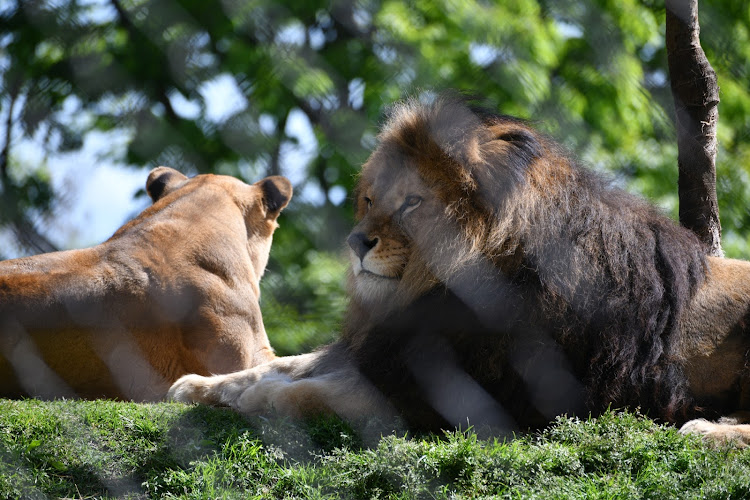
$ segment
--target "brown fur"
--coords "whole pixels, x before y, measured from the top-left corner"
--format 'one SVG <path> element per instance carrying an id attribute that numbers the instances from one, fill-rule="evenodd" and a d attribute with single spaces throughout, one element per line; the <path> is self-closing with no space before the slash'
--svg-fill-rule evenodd
<path id="1" fill-rule="evenodd" d="M 174 380 L 187 373 L 216 374 L 246 369 L 274 359 L 261 318 L 259 306 L 259 281 L 265 268 L 278 213 L 288 203 L 292 192 L 289 182 L 282 177 L 270 177 L 250 186 L 228 176 L 202 175 L 189 179 L 173 169 L 161 166 L 150 173 L 146 187 L 155 204 L 118 230 L 108 241 L 92 248 L 59 252 L 0 262 L 0 397 L 29 395 L 46 398 L 69 397 L 92 398 L 105 397 L 141 401 L 160 400 Z"/>
<path id="2" fill-rule="evenodd" d="M 272 408 L 286 390 L 326 374 L 341 393 L 348 384 L 368 385 L 367 391 L 345 397 L 384 395 L 383 412 L 396 411 L 414 428 L 435 429 L 470 424 L 490 426 L 498 431 L 541 426 L 560 413 L 596 414 L 609 407 L 638 407 L 652 417 L 678 423 L 700 416 L 713 417 L 749 408 L 747 360 L 750 344 L 746 329 L 750 292 L 750 263 L 708 257 L 695 236 L 637 198 L 609 185 L 595 174 L 577 165 L 554 144 L 522 121 L 474 108 L 450 96 L 427 102 L 411 101 L 397 106 L 379 135 L 379 145 L 363 168 L 355 194 L 357 223 L 348 240 L 352 251 L 351 304 L 341 341 L 305 358 L 306 369 L 290 376 L 272 390 L 251 370 L 232 375 L 233 387 L 229 390 L 224 377 L 187 377 L 171 387 L 169 395 L 179 400 L 206 401 L 205 394 L 217 396 L 211 401 L 252 413 Z M 310 394 L 310 410 L 342 403 Z M 339 352 L 340 370 L 330 361 L 331 352 Z M 275 373 L 276 360 L 263 367 L 265 374 Z"/>

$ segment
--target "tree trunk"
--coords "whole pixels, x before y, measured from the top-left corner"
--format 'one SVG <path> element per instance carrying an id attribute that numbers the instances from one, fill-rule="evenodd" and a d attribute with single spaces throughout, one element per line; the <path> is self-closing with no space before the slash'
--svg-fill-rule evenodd
<path id="1" fill-rule="evenodd" d="M 678 162 L 679 216 L 681 224 L 695 232 L 706 246 L 710 255 L 723 256 L 721 245 L 721 230 L 716 192 L 716 175 L 715 160 L 717 148 L 716 129 L 718 117 L 719 90 L 716 76 L 699 43 L 698 0 L 666 0 L 666 44 L 671 85 L 675 105 L 678 146 Z"/>

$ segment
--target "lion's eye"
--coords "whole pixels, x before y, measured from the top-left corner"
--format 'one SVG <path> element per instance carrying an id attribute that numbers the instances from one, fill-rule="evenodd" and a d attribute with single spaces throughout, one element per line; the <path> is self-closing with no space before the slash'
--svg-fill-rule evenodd
<path id="1" fill-rule="evenodd" d="M 363 200 L 365 203 L 368 210 L 372 207 L 373 203 L 371 199 L 367 197 L 364 197 Z"/>
<path id="2" fill-rule="evenodd" d="M 422 198 L 416 195 L 410 195 L 406 197 L 406 198 L 402 206 L 403 213 L 407 213 L 417 208 L 422 202 Z"/>

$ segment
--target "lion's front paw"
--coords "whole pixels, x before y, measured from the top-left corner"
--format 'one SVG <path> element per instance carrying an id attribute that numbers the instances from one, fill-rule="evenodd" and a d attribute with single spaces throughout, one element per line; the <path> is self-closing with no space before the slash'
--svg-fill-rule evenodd
<path id="1" fill-rule="evenodd" d="M 166 398 L 168 400 L 185 403 L 204 402 L 204 397 L 207 377 L 193 374 L 189 374 L 182 377 L 175 382 L 170 388 L 167 393 Z"/>

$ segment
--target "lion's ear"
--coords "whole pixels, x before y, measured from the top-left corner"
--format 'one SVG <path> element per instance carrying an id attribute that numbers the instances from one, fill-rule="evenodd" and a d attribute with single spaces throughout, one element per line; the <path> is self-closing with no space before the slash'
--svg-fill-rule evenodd
<path id="1" fill-rule="evenodd" d="M 278 216 L 279 212 L 287 206 L 292 196 L 293 189 L 289 180 L 281 176 L 270 176 L 256 183 L 256 186 L 261 188 L 263 195 L 263 203 L 266 209 L 269 218 Z"/>
<path id="2" fill-rule="evenodd" d="M 488 129 L 491 139 L 486 145 L 493 141 L 503 144 L 503 154 L 512 158 L 524 168 L 535 159 L 542 156 L 543 152 L 543 146 L 533 132 L 512 122 L 509 123 L 502 123 L 489 126 Z"/>
<path id="3" fill-rule="evenodd" d="M 172 168 L 163 166 L 158 166 L 150 172 L 146 182 L 146 190 L 150 197 L 155 202 L 179 187 L 188 179 L 185 175 Z"/>

